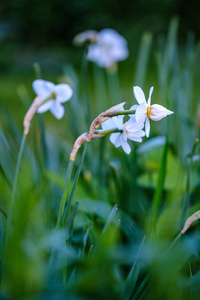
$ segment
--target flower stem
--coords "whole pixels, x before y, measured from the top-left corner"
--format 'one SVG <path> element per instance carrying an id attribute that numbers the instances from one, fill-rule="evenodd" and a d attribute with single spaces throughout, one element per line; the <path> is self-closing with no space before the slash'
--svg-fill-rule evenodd
<path id="1" fill-rule="evenodd" d="M 71 160 L 69 160 L 69 161 L 66 174 L 64 187 L 63 190 L 61 199 L 60 204 L 57 220 L 56 227 L 56 231 L 58 231 L 60 227 L 61 223 L 62 220 L 63 222 L 63 214 L 66 201 L 68 188 L 69 187 L 69 183 L 71 178 L 72 168 L 73 170 L 73 163 L 75 163 Z M 52 249 L 50 254 L 49 263 L 50 264 L 51 264 L 54 258 L 55 254 L 55 250 Z"/>
<path id="2" fill-rule="evenodd" d="M 89 143 L 87 140 L 85 143 L 85 145 L 80 162 L 79 161 L 79 165 L 76 173 L 75 178 L 73 182 L 73 185 L 68 199 L 64 213 L 63 217 L 63 221 L 67 218 L 69 211 L 69 210 L 73 197 L 77 184 L 80 174 L 82 166 L 85 156 L 87 147 Z"/>
<path id="3" fill-rule="evenodd" d="M 124 115 L 135 114 L 135 110 L 125 110 L 121 111 L 118 111 L 116 115 Z"/>
<path id="4" fill-rule="evenodd" d="M 118 132 L 122 132 L 124 131 L 116 128 L 115 129 L 101 130 L 95 130 L 94 134 L 95 133 L 96 134 L 105 135 Z"/>
<path id="5" fill-rule="evenodd" d="M 56 229 L 57 231 L 60 228 L 61 222 L 63 215 L 64 210 L 67 196 L 68 189 L 70 180 L 73 167 L 73 163 L 75 163 L 71 160 L 69 160 L 67 171 L 66 175 L 65 182 L 61 199 L 59 211 L 57 220 Z"/>
<path id="6" fill-rule="evenodd" d="M 14 204 L 16 191 L 18 177 L 19 169 L 20 164 L 23 151 L 23 149 L 25 144 L 26 136 L 28 135 L 24 134 L 23 135 L 21 142 L 20 149 L 18 155 L 16 167 L 15 171 L 13 187 L 12 191 L 10 207 L 9 209 L 7 223 L 7 236 L 11 225 L 11 223 L 12 217 Z"/>
<path id="7" fill-rule="evenodd" d="M 174 246 L 177 242 L 183 235 L 183 234 L 184 233 L 180 232 L 173 241 L 168 248 L 165 254 L 166 256 L 168 253 Z"/>

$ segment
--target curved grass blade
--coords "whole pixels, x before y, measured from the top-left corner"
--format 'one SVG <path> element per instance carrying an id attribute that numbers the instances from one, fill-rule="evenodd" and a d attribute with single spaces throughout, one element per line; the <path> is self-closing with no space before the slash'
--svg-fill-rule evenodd
<path id="1" fill-rule="evenodd" d="M 140 252 L 145 240 L 145 235 L 142 241 L 138 250 L 136 258 L 128 275 L 126 282 L 126 284 L 124 292 L 124 298 L 126 299 L 130 299 L 130 297 L 136 284 L 140 269 L 140 264 L 138 263 L 138 259 Z"/>
<path id="2" fill-rule="evenodd" d="M 116 204 L 111 211 L 111 212 L 105 224 L 102 232 L 102 236 L 105 235 L 110 225 L 110 224 L 112 221 L 118 209 L 118 205 Z"/>

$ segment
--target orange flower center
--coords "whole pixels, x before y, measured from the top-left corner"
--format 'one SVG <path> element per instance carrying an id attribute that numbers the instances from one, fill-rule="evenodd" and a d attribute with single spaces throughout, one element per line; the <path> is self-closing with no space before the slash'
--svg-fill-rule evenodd
<path id="1" fill-rule="evenodd" d="M 152 114 L 152 108 L 153 107 L 149 106 L 147 108 L 147 115 L 149 118 Z"/>

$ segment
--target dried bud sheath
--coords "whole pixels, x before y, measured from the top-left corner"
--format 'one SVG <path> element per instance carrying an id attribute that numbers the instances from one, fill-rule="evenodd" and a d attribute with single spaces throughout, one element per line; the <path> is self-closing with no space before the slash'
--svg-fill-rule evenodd
<path id="1" fill-rule="evenodd" d="M 75 160 L 77 153 L 82 144 L 88 140 L 88 133 L 83 133 L 82 135 L 78 137 L 74 144 L 72 151 L 70 155 L 70 160 L 73 161 Z M 93 134 L 92 138 L 99 138 L 105 136 L 103 135 L 97 134 Z"/>
<path id="2" fill-rule="evenodd" d="M 196 212 L 187 219 L 181 232 L 183 234 L 186 232 L 193 222 L 194 222 L 199 219 L 200 219 L 200 210 Z"/>
<path id="3" fill-rule="evenodd" d="M 28 110 L 24 118 L 23 124 L 24 126 L 24 134 L 27 135 L 29 133 L 30 125 L 32 119 L 39 107 L 40 107 L 41 103 L 41 95 L 38 95 L 34 100 L 32 104 Z"/>
<path id="4" fill-rule="evenodd" d="M 119 111 L 122 106 L 126 103 L 124 102 L 110 108 L 104 112 L 99 115 L 92 123 L 90 127 L 90 129 L 87 140 L 89 142 L 93 137 L 93 135 L 95 131 L 101 124 L 110 118 L 116 116 L 118 111 Z"/>

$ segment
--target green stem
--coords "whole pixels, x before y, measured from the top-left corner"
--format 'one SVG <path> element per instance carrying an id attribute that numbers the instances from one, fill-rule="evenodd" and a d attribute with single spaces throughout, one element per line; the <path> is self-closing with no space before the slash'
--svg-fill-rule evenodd
<path id="1" fill-rule="evenodd" d="M 86 143 L 85 141 L 85 146 L 83 151 L 81 159 L 77 170 L 73 184 L 70 195 L 69 196 L 66 206 L 63 218 L 63 222 L 67 217 L 69 212 L 69 210 L 73 197 L 77 184 L 80 174 L 82 166 L 85 156 L 87 147 L 89 143 L 88 140 Z"/>
<path id="2" fill-rule="evenodd" d="M 184 233 L 180 232 L 173 241 L 167 250 L 165 254 L 166 256 L 168 253 L 174 246 L 177 242 L 183 235 L 183 234 Z"/>
<path id="3" fill-rule="evenodd" d="M 12 198 L 11 202 L 12 200 L 11 204 L 14 201 L 16 190 L 18 176 L 20 163 L 21 161 L 22 154 L 25 143 L 26 138 L 27 134 L 26 136 L 24 133 L 22 138 L 19 152 L 17 162 L 15 173 L 13 188 L 12 192 L 12 196 L 11 200 Z"/>
<path id="4" fill-rule="evenodd" d="M 95 130 L 94 134 L 95 133 L 96 134 L 105 135 L 118 132 L 122 132 L 124 131 L 116 128 L 115 129 L 101 130 Z"/>
<path id="5" fill-rule="evenodd" d="M 70 160 L 69 161 L 66 174 L 64 187 L 63 190 L 61 199 L 60 204 L 57 220 L 56 227 L 56 231 L 58 231 L 60 227 L 61 223 L 62 220 L 63 222 L 63 214 L 66 201 L 68 189 L 71 177 L 71 175 L 73 167 L 73 162 L 74 161 Z M 55 254 L 55 250 L 51 250 L 49 261 L 49 264 L 51 264 L 54 258 Z"/>
<path id="6" fill-rule="evenodd" d="M 67 172 L 66 176 L 65 183 L 61 200 L 60 205 L 57 221 L 56 228 L 57 232 L 59 229 L 62 221 L 63 223 L 68 213 L 71 202 L 73 198 L 74 192 L 77 184 L 81 169 L 82 165 L 85 155 L 88 142 L 86 142 L 85 145 L 82 155 L 81 160 L 78 167 L 73 184 L 70 195 L 67 202 L 66 209 L 65 207 L 67 195 L 68 188 L 71 176 L 73 165 L 74 161 L 70 160 L 68 165 Z M 53 250 L 52 249 L 50 256 L 49 263 L 50 265 L 53 261 L 55 255 L 55 251 Z M 65 212 L 64 210 L 65 208 Z"/>
<path id="7" fill-rule="evenodd" d="M 14 180 L 12 192 L 11 199 L 10 207 L 9 209 L 7 223 L 7 236 L 11 225 L 11 223 L 12 217 L 14 204 L 16 191 L 18 177 L 19 169 L 20 164 L 23 151 L 23 150 L 25 143 L 26 137 L 27 135 L 25 134 L 24 133 L 22 138 L 19 152 L 16 166 Z"/>
<path id="8" fill-rule="evenodd" d="M 135 114 L 135 110 L 122 110 L 124 111 L 119 111 L 115 114 L 118 115 L 124 115 Z"/>
<path id="9" fill-rule="evenodd" d="M 73 167 L 73 161 L 71 160 L 69 160 L 67 171 L 66 175 L 65 182 L 61 199 L 59 210 L 57 221 L 56 228 L 57 231 L 60 227 L 61 223 L 61 219 L 62 219 L 65 206 L 67 195 L 67 193 L 71 176 L 72 171 Z"/>

